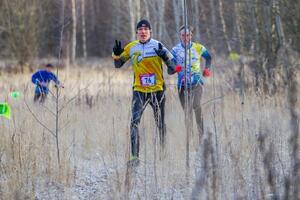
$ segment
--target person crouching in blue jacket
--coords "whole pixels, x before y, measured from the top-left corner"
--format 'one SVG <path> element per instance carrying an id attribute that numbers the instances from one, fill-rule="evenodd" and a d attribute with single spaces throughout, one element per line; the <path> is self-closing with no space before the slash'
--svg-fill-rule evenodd
<path id="1" fill-rule="evenodd" d="M 51 71 L 55 68 L 54 67 L 53 65 L 49 63 L 50 64 L 45 65 L 45 69 L 43 69 L 39 70 L 32 75 L 32 83 L 36 85 L 35 89 L 34 98 L 34 102 L 36 102 L 39 100 L 40 103 L 43 103 L 45 100 L 49 92 L 49 84 L 52 80 L 55 84 L 55 87 L 64 87 L 57 78 L 57 76 Z"/>

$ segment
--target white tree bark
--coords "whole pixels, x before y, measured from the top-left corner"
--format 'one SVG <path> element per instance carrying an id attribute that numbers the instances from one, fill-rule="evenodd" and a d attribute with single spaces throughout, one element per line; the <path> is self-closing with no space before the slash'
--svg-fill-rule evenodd
<path id="1" fill-rule="evenodd" d="M 212 32 L 210 39 L 211 39 L 215 38 L 216 34 L 216 27 L 217 29 L 216 22 L 216 12 L 215 7 L 214 0 L 209 0 L 210 6 L 211 20 L 212 20 L 211 27 L 211 34 Z"/>
<path id="2" fill-rule="evenodd" d="M 159 0 L 161 1 L 156 3 L 158 3 L 159 12 L 159 16 L 158 14 L 159 19 L 157 20 L 159 23 L 158 35 L 158 39 L 160 40 L 162 39 L 163 31 L 164 33 L 165 21 L 164 17 L 165 5 L 165 0 Z"/>
<path id="3" fill-rule="evenodd" d="M 227 41 L 225 41 L 227 45 L 227 47 L 230 53 L 232 50 L 230 43 L 228 39 L 227 30 L 224 17 L 223 4 L 222 0 L 219 0 L 219 4 L 220 14 L 221 22 L 224 34 L 225 40 Z"/>
<path id="4" fill-rule="evenodd" d="M 237 40 L 238 39 L 241 52 L 244 52 L 243 44 L 243 40 L 242 35 L 244 35 L 242 31 L 243 31 L 241 21 L 241 7 L 239 2 L 233 2 L 234 6 L 235 23 L 235 31 L 237 36 Z"/>
<path id="5" fill-rule="evenodd" d="M 200 32 L 199 25 L 202 24 L 198 22 L 200 22 L 200 12 L 199 5 L 201 5 L 199 1 L 200 0 L 194 0 L 194 2 L 193 0 L 194 4 L 193 6 L 195 10 L 195 16 L 193 16 L 194 22 L 192 25 L 194 26 L 195 30 L 194 29 L 194 34 L 196 37 L 196 39 L 200 40 Z"/>
<path id="6" fill-rule="evenodd" d="M 246 3 L 246 8 L 250 9 L 251 13 L 252 22 L 253 30 L 255 34 L 255 38 L 252 43 L 251 47 L 250 52 L 254 54 L 258 49 L 260 49 L 259 35 L 258 22 L 258 9 L 256 5 L 258 5 L 258 0 L 255 0 L 255 2 L 254 4 L 250 4 Z"/>
<path id="7" fill-rule="evenodd" d="M 147 0 L 143 0 L 144 4 L 145 14 L 146 19 L 150 20 L 149 19 L 149 15 L 148 2 L 147 4 L 148 1 Z"/>
<path id="8" fill-rule="evenodd" d="M 175 20 L 176 29 L 180 29 L 179 28 L 181 25 L 183 17 L 184 10 L 183 9 L 183 0 L 172 0 L 173 11 Z"/>
<path id="9" fill-rule="evenodd" d="M 131 40 L 134 40 L 135 38 L 135 16 L 134 12 L 135 12 L 134 0 L 128 0 L 129 12 L 130 27 L 131 33 Z"/>
<path id="10" fill-rule="evenodd" d="M 77 46 L 76 39 L 76 27 L 77 23 L 76 14 L 76 2 L 75 0 L 71 0 L 72 12 L 72 46 L 71 57 L 71 61 L 73 64 L 76 58 L 76 44 Z"/>
<path id="11" fill-rule="evenodd" d="M 83 56 L 86 60 L 87 56 L 86 40 L 86 31 L 85 16 L 85 0 L 81 0 L 81 11 L 82 27 L 82 42 L 83 52 Z"/>
<path id="12" fill-rule="evenodd" d="M 135 7 L 136 5 L 136 20 L 134 21 L 139 21 L 141 18 L 141 5 L 140 0 L 135 1 L 136 3 Z"/>

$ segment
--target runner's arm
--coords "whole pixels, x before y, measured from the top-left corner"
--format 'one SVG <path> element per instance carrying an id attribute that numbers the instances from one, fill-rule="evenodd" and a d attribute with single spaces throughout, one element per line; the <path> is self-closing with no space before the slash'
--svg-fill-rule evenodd
<path id="1" fill-rule="evenodd" d="M 211 58 L 212 60 L 211 56 L 207 50 L 205 50 L 202 54 L 202 56 L 205 60 L 206 61 L 205 64 L 205 68 L 210 69 L 211 65 Z"/>
<path id="2" fill-rule="evenodd" d="M 119 59 L 114 59 L 114 62 L 115 68 L 121 68 L 124 64 L 126 61 L 125 61 L 121 58 Z"/>
<path id="3" fill-rule="evenodd" d="M 165 46 L 160 43 L 158 43 L 158 49 L 154 49 L 156 53 L 164 62 L 168 68 L 167 71 L 169 75 L 171 75 L 175 73 L 176 73 L 175 66 L 175 60 L 173 56 L 170 52 Z"/>

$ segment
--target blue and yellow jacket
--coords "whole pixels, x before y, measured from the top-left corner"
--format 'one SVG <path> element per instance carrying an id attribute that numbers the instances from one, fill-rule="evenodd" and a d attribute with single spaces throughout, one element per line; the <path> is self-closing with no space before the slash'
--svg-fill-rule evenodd
<path id="1" fill-rule="evenodd" d="M 202 74 L 202 70 L 200 65 L 201 57 L 204 57 L 206 61 L 205 67 L 209 68 L 210 66 L 211 61 L 211 57 L 209 53 L 205 47 L 202 44 L 198 43 L 191 42 L 187 50 L 187 56 L 186 54 L 187 62 L 187 74 L 189 78 L 187 84 L 188 88 L 192 85 L 201 84 L 205 83 L 203 81 Z M 185 64 L 185 49 L 184 44 L 180 43 L 178 44 L 172 48 L 171 52 L 174 57 L 176 65 L 179 65 L 183 67 Z M 177 85 L 180 90 L 184 85 L 185 74 L 185 70 L 184 67 L 182 71 L 178 73 L 178 81 Z"/>
<path id="2" fill-rule="evenodd" d="M 134 74 L 133 89 L 135 91 L 145 92 L 149 92 L 164 91 L 164 85 L 163 70 L 162 66 L 163 62 L 161 58 L 155 52 L 154 48 L 158 49 L 159 42 L 155 39 L 151 39 L 145 43 L 141 43 L 137 40 L 131 42 L 124 47 L 124 52 L 119 56 L 118 61 L 120 62 L 115 62 L 115 67 L 118 68 L 122 66 L 126 62 L 130 59 L 132 65 Z M 168 73 L 171 74 L 175 73 L 174 69 L 169 69 L 174 67 L 173 58 L 172 54 L 163 46 L 163 48 L 167 53 L 169 59 L 168 61 L 173 63 L 172 67 L 167 61 L 166 65 L 168 66 Z"/>

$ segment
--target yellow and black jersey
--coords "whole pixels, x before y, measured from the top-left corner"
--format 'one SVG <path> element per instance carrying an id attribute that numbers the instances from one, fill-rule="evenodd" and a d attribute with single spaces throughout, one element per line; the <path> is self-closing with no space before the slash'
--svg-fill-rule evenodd
<path id="1" fill-rule="evenodd" d="M 154 48 L 158 49 L 159 41 L 151 39 L 145 43 L 141 43 L 137 40 L 130 43 L 125 46 L 124 51 L 120 56 L 119 60 L 120 59 L 125 62 L 130 59 L 133 68 L 134 76 L 133 90 L 143 92 L 154 92 L 163 90 L 164 81 L 163 77 L 162 60 L 155 52 Z M 169 58 L 172 59 L 173 57 L 171 53 L 164 47 L 163 47 L 167 52 Z"/>

